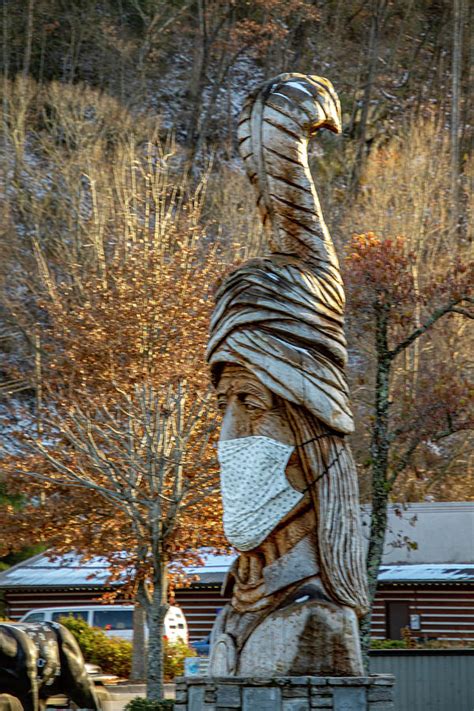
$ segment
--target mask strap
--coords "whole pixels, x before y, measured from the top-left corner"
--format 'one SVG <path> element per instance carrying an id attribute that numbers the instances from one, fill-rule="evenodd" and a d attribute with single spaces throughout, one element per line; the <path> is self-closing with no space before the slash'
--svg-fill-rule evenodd
<path id="1" fill-rule="evenodd" d="M 319 435 L 318 435 L 300 444 L 296 444 L 295 447 L 301 447 L 313 442 L 318 441 L 324 438 L 332 435 L 332 433 L 324 433 Z"/>
<path id="2" fill-rule="evenodd" d="M 301 493 L 304 494 L 308 491 L 324 476 L 329 473 L 329 471 L 337 462 L 342 454 L 344 450 L 344 446 L 342 445 L 340 450 L 329 464 L 323 469 L 322 473 L 311 482 Z M 303 443 L 294 446 L 299 447 L 304 446 L 308 444 L 322 439 L 325 437 L 331 436 L 331 433 L 325 433 L 317 436 Z"/>

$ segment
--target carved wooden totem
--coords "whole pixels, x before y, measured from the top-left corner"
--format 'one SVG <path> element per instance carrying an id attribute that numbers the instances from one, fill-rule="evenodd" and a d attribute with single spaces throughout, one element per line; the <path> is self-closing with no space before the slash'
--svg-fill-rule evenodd
<path id="1" fill-rule="evenodd" d="M 354 429 L 344 368 L 347 357 L 343 328 L 344 294 L 337 257 L 323 218 L 308 164 L 307 147 L 309 139 L 322 127 L 340 133 L 340 102 L 330 82 L 322 77 L 285 73 L 263 84 L 245 103 L 239 122 L 239 149 L 255 190 L 270 252 L 241 266 L 228 277 L 217 294 L 207 355 L 224 417 L 219 445 L 225 533 L 240 554 L 228 574 L 225 585 L 231 599 L 216 621 L 212 635 L 211 676 L 363 675 L 357 619 L 367 611 L 367 591 L 359 515 L 358 487 L 355 467 L 345 436 Z"/>

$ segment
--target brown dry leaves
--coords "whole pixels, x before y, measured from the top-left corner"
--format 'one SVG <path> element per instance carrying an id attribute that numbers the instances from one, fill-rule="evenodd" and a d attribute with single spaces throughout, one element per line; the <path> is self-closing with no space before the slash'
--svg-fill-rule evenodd
<path id="1" fill-rule="evenodd" d="M 373 423 L 375 378 L 377 363 L 391 357 L 389 428 L 387 444 L 391 451 L 390 464 L 392 473 L 405 461 L 406 453 L 413 449 L 413 453 L 398 479 L 394 491 L 395 501 L 408 497 L 416 500 L 435 493 L 442 498 L 450 498 L 455 488 L 461 499 L 472 498 L 472 479 L 469 475 L 469 461 L 471 449 L 468 436 L 474 425 L 472 414 L 473 393 L 468 364 L 462 356 L 463 351 L 459 347 L 463 334 L 467 335 L 468 313 L 473 311 L 468 299 L 473 278 L 472 264 L 457 258 L 435 272 L 423 274 L 422 282 L 415 280 L 417 255 L 408 249 L 404 237 L 384 238 L 372 232 L 353 236 L 347 247 L 345 266 L 345 279 L 351 316 L 351 327 L 365 356 L 364 366 L 354 380 L 355 403 L 361 421 Z M 356 450 L 373 431 L 366 427 L 357 432 Z M 388 343 L 375 339 L 376 324 L 387 333 Z M 437 313 L 442 315 L 439 320 L 430 321 Z M 419 334 L 413 341 L 408 340 L 413 333 Z"/>
<path id="2" fill-rule="evenodd" d="M 204 356 L 214 284 L 223 269 L 214 249 L 210 248 L 204 257 L 198 249 L 177 243 L 172 254 L 164 256 L 138 244 L 124 259 L 114 258 L 107 268 L 107 280 L 95 274 L 83 286 L 82 300 L 76 301 L 73 286 L 63 286 L 60 301 L 42 301 L 50 324 L 43 336 L 43 347 L 48 357 L 48 366 L 54 372 L 48 376 L 48 386 L 59 392 L 100 393 L 101 400 L 114 390 L 116 384 L 126 391 L 145 380 L 158 388 L 180 380 L 201 391 L 207 389 L 208 377 Z"/>
<path id="3" fill-rule="evenodd" d="M 117 550 L 129 550 L 129 559 L 148 571 L 151 535 L 162 535 L 155 518 L 170 517 L 162 541 L 167 556 L 181 565 L 196 561 L 200 547 L 223 547 L 220 501 L 214 487 L 218 475 L 213 445 L 217 413 L 210 395 L 205 353 L 214 286 L 227 267 L 210 237 L 202 211 L 204 189 L 201 183 L 194 190 L 182 173 L 177 175 L 170 169 L 174 148 L 171 143 L 166 146 L 147 145 L 145 154 L 132 146 L 119 148 L 112 172 L 102 162 L 88 167 L 92 209 L 82 217 L 76 235 L 54 236 L 53 249 L 35 243 L 35 269 L 30 269 L 27 287 L 37 323 L 23 315 L 23 324 L 38 336 L 35 385 L 41 396 L 35 418 L 25 412 L 31 423 L 27 433 L 19 423 L 15 436 L 22 447 L 40 422 L 39 441 L 46 436 L 48 453 L 60 464 L 90 482 L 113 489 L 103 458 L 120 473 L 134 467 L 139 495 L 134 519 L 98 492 L 76 486 L 64 486 L 65 477 L 41 452 L 11 454 L 5 461 L 5 476 L 10 493 L 23 492 L 26 507 L 5 510 L 5 551 L 39 539 L 63 553 L 72 548 L 113 558 Z M 154 408 L 145 411 L 139 396 L 144 392 L 153 392 L 162 417 L 150 436 Z M 164 504 L 173 493 L 177 475 L 184 481 L 173 506 Z M 163 455 L 168 463 L 157 478 L 156 458 Z M 160 421 L 168 427 L 167 444 L 160 438 Z M 176 453 L 176 464 L 164 451 L 171 446 Z M 115 557 L 116 570 L 123 566 Z M 39 482 L 32 474 L 46 477 Z M 149 461 L 149 475 L 143 474 Z"/>

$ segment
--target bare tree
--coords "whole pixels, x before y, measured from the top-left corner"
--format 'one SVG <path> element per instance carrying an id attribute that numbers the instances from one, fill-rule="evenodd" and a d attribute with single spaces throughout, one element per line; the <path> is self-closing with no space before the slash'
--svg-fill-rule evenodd
<path id="1" fill-rule="evenodd" d="M 168 608 L 168 567 L 171 562 L 176 566 L 190 558 L 193 545 L 199 547 L 199 529 L 196 525 L 196 513 L 217 489 L 216 471 L 207 455 L 208 440 L 214 428 L 209 418 L 209 398 L 195 399 L 190 405 L 186 401 L 189 394 L 181 383 L 174 388 L 169 387 L 165 393 L 159 393 L 150 385 L 137 387 L 132 395 L 117 389 L 118 398 L 115 405 L 98 407 L 93 414 L 87 413 L 76 403 L 65 416 L 58 416 L 49 421 L 50 432 L 56 435 L 52 447 L 39 440 L 30 443 L 31 450 L 41 454 L 53 470 L 50 475 L 32 471 L 31 476 L 56 484 L 95 492 L 125 517 L 135 544 L 133 576 L 137 591 L 137 599 L 146 612 L 149 632 L 147 662 L 147 695 L 149 699 L 161 699 L 163 690 L 163 624 Z M 60 448 L 56 445 L 59 437 L 64 445 Z M 129 566 L 129 556 L 123 566 Z M 208 524 L 211 516 L 207 509 Z"/>
<path id="2" fill-rule="evenodd" d="M 452 193 L 451 202 L 452 224 L 455 229 L 458 221 L 460 168 L 460 116 L 461 94 L 461 79 L 463 36 L 464 5 L 463 0 L 454 0 L 453 5 L 453 30 L 452 63 L 452 88 L 451 111 L 451 177 Z"/>
<path id="3" fill-rule="evenodd" d="M 355 158 L 353 166 L 351 180 L 353 189 L 357 189 L 363 162 L 366 152 L 366 135 L 368 115 L 376 78 L 380 37 L 382 29 L 386 20 L 387 12 L 389 5 L 388 0 L 372 0 L 371 5 L 371 16 L 365 82 L 363 90 L 362 111 L 358 128 L 357 145 Z"/>
<path id="4" fill-rule="evenodd" d="M 415 390 L 406 397 L 403 389 L 395 391 L 393 386 L 398 359 L 417 341 L 427 337 L 441 320 L 449 317 L 474 319 L 473 300 L 471 295 L 472 265 L 459 262 L 444 274 L 441 288 L 426 287 L 421 294 L 415 290 L 413 276 L 403 239 L 382 239 L 372 233 L 354 236 L 347 259 L 346 279 L 351 297 L 350 301 L 362 338 L 372 342 L 374 380 L 371 384 L 372 394 L 370 437 L 371 507 L 371 523 L 367 561 L 370 602 L 374 601 L 387 526 L 387 510 L 390 494 L 398 480 L 411 464 L 417 451 L 426 443 L 439 443 L 461 431 L 474 429 L 474 421 L 464 402 L 465 383 L 453 362 L 446 364 L 431 355 L 430 363 L 424 363 L 424 376 L 417 381 Z M 371 611 L 361 624 L 363 646 L 367 652 L 370 642 Z M 419 300 L 423 306 L 420 325 L 414 323 L 415 305 Z"/>
<path id="5" fill-rule="evenodd" d="M 145 2 L 142 0 L 131 0 L 131 4 L 139 16 L 143 26 L 141 41 L 138 51 L 137 58 L 137 68 L 142 84 L 142 88 L 145 88 L 145 76 L 148 58 L 154 46 L 158 43 L 161 36 L 184 15 L 185 15 L 194 3 L 194 0 L 186 0 L 176 3 L 171 3 L 166 0 L 153 0 L 153 2 Z"/>

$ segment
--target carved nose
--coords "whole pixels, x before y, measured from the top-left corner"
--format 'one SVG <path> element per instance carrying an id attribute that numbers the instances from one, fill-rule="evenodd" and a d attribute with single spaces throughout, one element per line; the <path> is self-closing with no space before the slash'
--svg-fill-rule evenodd
<path id="1" fill-rule="evenodd" d="M 246 411 L 235 397 L 230 397 L 226 407 L 222 424 L 220 436 L 221 441 L 231 440 L 252 435 L 251 426 Z"/>

